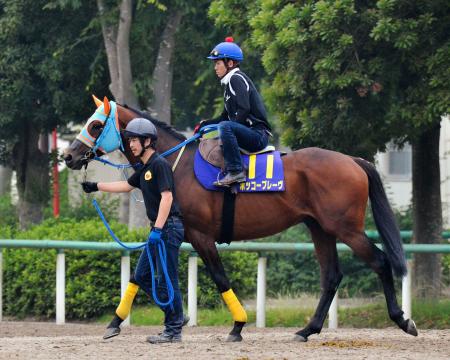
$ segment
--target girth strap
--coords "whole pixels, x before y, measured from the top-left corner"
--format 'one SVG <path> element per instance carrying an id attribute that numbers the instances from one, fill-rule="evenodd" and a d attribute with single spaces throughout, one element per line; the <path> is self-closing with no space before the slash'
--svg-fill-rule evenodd
<path id="1" fill-rule="evenodd" d="M 233 193 L 231 188 L 228 188 L 223 191 L 224 197 L 222 211 L 222 223 L 221 228 L 220 237 L 218 241 L 219 244 L 225 243 L 230 244 L 233 238 L 234 232 L 233 234 L 234 227 L 235 207 L 236 193 Z"/>

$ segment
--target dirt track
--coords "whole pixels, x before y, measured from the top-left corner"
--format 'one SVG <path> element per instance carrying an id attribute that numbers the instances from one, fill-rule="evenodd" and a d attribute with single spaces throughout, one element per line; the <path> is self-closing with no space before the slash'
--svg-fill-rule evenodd
<path id="1" fill-rule="evenodd" d="M 13 322 L 0 322 L 0 359 L 133 359 L 137 358 L 150 359 L 180 359 L 187 360 L 220 359 L 246 360 L 261 359 L 393 359 L 450 359 L 450 330 L 421 330 L 417 339 L 405 334 L 398 329 L 339 329 L 335 331 L 324 330 L 321 335 L 311 337 L 307 343 L 292 342 L 293 335 L 297 329 L 291 328 L 276 328 L 258 329 L 250 327 L 243 330 L 244 342 L 231 344 L 224 341 L 227 333 L 230 329 L 222 327 L 209 327 L 185 328 L 183 335 L 183 343 L 159 345 L 152 345 L 145 342 L 146 336 L 161 331 L 160 327 L 126 327 L 118 337 L 105 341 L 101 339 L 105 326 L 77 324 L 57 325 L 50 323 Z"/>

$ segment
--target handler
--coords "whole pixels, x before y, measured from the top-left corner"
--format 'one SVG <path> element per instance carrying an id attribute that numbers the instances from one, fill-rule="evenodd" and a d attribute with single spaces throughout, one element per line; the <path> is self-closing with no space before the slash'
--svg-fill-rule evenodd
<path id="1" fill-rule="evenodd" d="M 170 164 L 156 152 L 157 130 L 150 120 L 143 118 L 136 118 L 129 122 L 123 134 L 128 140 L 133 155 L 140 158 L 144 166 L 133 174 L 127 181 L 111 182 L 107 183 L 87 182 L 82 183 L 83 190 L 87 193 L 98 191 L 118 193 L 119 192 L 129 192 L 135 188 L 142 190 L 147 215 L 152 224 L 150 240 L 158 241 L 162 239 L 165 243 L 167 256 L 167 270 L 174 289 L 174 296 L 172 305 L 160 307 L 165 315 L 164 321 L 165 329 L 161 334 L 147 337 L 147 342 L 156 343 L 181 342 L 181 333 L 184 322 L 181 293 L 179 288 L 178 275 L 178 263 L 179 249 L 184 237 L 184 229 L 179 206 L 176 200 L 173 175 Z M 151 286 L 151 271 L 147 251 L 143 249 L 134 273 L 131 277 L 124 295 L 116 311 L 116 316 L 110 324 L 104 338 L 117 335 L 120 331 L 119 324 L 129 316 L 132 303 L 140 286 L 150 297 L 152 291 Z M 165 282 L 161 264 L 156 246 L 150 246 L 152 258 L 156 259 L 157 279 L 157 296 L 161 302 L 168 302 L 167 286 Z"/>

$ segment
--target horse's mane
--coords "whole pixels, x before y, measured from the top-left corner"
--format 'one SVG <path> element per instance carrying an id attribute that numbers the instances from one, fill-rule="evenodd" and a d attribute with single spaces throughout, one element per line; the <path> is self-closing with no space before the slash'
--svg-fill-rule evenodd
<path id="1" fill-rule="evenodd" d="M 132 108 L 127 105 L 121 105 L 124 107 L 134 112 L 140 116 L 149 120 L 156 126 L 162 129 L 174 137 L 179 140 L 186 140 L 186 137 L 182 134 L 178 132 L 175 128 L 168 124 L 164 122 L 158 120 L 151 116 L 148 112 L 139 110 Z"/>

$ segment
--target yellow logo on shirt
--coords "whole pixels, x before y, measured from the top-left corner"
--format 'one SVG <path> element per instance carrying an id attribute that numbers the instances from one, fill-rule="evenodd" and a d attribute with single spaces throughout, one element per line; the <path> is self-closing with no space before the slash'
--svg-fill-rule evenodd
<path id="1" fill-rule="evenodd" d="M 152 176 L 152 172 L 151 174 L 150 170 L 149 170 L 145 173 L 144 178 L 147 182 L 148 181 L 151 180 Z"/>

